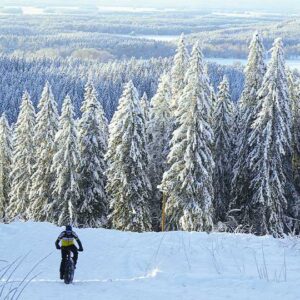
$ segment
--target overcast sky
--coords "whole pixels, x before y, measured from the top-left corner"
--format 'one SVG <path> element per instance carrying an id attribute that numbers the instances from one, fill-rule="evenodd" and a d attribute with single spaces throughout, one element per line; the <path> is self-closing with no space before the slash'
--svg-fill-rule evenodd
<path id="1" fill-rule="evenodd" d="M 209 10 L 215 9 L 226 10 L 258 10 L 283 12 L 291 12 L 300 11 L 300 0 L 0 0 L 0 5 L 39 5 L 43 6 L 48 5 L 70 6 L 79 5 L 83 7 L 89 5 L 118 6 L 147 7 L 162 8 L 179 8 Z"/>

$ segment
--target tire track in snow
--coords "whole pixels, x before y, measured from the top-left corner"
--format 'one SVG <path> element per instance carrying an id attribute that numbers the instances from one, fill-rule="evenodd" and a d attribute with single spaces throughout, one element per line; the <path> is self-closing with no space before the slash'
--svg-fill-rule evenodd
<path id="1" fill-rule="evenodd" d="M 151 271 L 145 275 L 143 276 L 134 277 L 130 278 L 126 278 L 106 279 L 96 279 L 78 280 L 74 280 L 73 283 L 95 283 L 116 282 L 129 282 L 142 280 L 149 279 L 157 277 L 157 276 L 160 271 L 160 270 L 156 268 Z M 23 282 L 34 283 L 63 283 L 63 281 L 54 279 L 53 280 L 49 279 L 37 279 L 24 281 L 22 280 L 11 280 L 7 281 L 3 278 L 0 282 L 15 283 Z"/>

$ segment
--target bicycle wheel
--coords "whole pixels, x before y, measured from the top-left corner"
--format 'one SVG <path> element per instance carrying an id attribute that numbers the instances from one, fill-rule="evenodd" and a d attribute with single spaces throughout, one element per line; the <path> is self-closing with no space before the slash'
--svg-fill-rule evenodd
<path id="1" fill-rule="evenodd" d="M 69 259 L 68 260 L 66 264 L 64 275 L 64 280 L 65 284 L 69 284 L 73 282 L 74 274 L 74 264 L 72 259 L 71 258 Z"/>

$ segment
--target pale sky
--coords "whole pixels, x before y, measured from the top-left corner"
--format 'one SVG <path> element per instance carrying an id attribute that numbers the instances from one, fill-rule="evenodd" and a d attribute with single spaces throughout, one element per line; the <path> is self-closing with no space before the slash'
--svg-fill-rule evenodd
<path id="1" fill-rule="evenodd" d="M 50 5 L 69 6 L 82 6 L 82 7 L 90 5 L 117 6 L 147 7 L 160 8 L 179 8 L 209 10 L 215 9 L 228 10 L 258 10 L 284 12 L 291 12 L 300 11 L 300 0 L 0 0 L 0 5 L 35 5 L 46 6 Z"/>

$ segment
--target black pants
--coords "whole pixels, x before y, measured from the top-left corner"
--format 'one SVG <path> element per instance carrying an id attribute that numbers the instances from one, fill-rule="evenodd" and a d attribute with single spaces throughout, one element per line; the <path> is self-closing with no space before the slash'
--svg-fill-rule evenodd
<path id="1" fill-rule="evenodd" d="M 76 266 L 77 261 L 78 257 L 78 251 L 76 246 L 74 245 L 70 245 L 72 246 L 62 247 L 61 248 L 61 252 L 62 258 L 60 268 L 60 272 L 61 274 L 64 273 L 65 265 L 67 258 L 68 253 L 71 252 L 73 253 L 73 257 L 74 265 Z"/>

